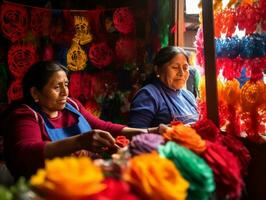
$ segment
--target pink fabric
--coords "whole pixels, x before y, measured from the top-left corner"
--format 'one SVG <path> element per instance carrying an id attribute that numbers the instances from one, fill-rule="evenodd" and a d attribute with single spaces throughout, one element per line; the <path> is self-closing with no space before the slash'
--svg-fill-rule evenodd
<path id="1" fill-rule="evenodd" d="M 4 149 L 6 157 L 7 164 L 10 170 L 15 177 L 24 176 L 28 176 L 36 172 L 37 169 L 44 166 L 44 149 L 45 143 L 51 141 L 45 129 L 43 122 L 39 116 L 40 120 L 36 121 L 36 117 L 32 111 L 25 105 L 21 105 L 21 106 L 13 111 L 9 116 L 7 120 L 6 125 L 4 144 Z M 91 125 L 92 129 L 99 129 L 103 130 L 108 131 L 115 136 L 120 134 L 121 131 L 125 126 L 104 121 L 96 117 L 91 114 L 77 101 L 76 102 L 79 108 L 79 110 Z M 57 118 L 50 120 L 53 125 L 58 128 L 66 126 L 70 126 L 76 122 L 76 116 L 66 110 L 62 110 Z M 76 106 L 72 104 L 74 107 Z"/>

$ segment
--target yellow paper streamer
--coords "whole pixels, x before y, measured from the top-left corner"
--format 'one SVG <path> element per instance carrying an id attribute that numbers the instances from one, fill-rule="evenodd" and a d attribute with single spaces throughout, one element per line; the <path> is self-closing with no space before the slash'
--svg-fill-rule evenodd
<path id="1" fill-rule="evenodd" d="M 92 41 L 93 38 L 91 33 L 90 32 L 90 28 L 88 20 L 85 17 L 81 16 L 74 16 L 74 20 L 76 33 L 74 39 L 77 40 L 80 45 L 84 45 Z"/>
<path id="2" fill-rule="evenodd" d="M 68 51 L 67 56 L 67 66 L 69 70 L 76 71 L 82 70 L 86 67 L 87 57 L 86 53 L 84 51 L 79 44 L 75 41 L 73 41 L 72 45 Z"/>

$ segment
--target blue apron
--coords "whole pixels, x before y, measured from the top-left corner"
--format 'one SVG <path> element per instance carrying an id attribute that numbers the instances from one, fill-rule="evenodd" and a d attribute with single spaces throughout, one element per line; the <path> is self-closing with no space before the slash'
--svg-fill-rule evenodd
<path id="1" fill-rule="evenodd" d="M 78 116 L 78 122 L 75 124 L 69 127 L 61 128 L 55 128 L 51 123 L 45 114 L 38 109 L 38 111 L 42 116 L 44 120 L 46 130 L 49 136 L 52 141 L 62 140 L 62 139 L 66 138 L 79 134 L 85 133 L 92 130 L 90 125 L 80 112 L 74 108 L 71 104 L 67 103 L 66 104 L 65 109 L 66 109 Z"/>
<path id="2" fill-rule="evenodd" d="M 175 103 L 171 101 L 171 99 L 168 95 L 159 84 L 156 84 L 156 85 L 159 90 L 161 95 L 165 102 L 169 112 L 173 121 L 180 121 L 184 123 L 184 124 L 188 124 L 196 122 L 198 120 L 199 116 L 197 112 L 193 113 L 188 113 L 178 114 L 179 109 Z M 194 108 L 196 112 L 197 110 L 196 104 L 195 106 L 188 97 L 184 96 L 184 97 L 189 103 Z"/>

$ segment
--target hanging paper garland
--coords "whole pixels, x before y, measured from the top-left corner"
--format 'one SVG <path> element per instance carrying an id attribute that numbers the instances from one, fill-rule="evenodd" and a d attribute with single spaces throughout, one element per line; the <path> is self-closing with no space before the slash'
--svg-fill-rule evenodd
<path id="1" fill-rule="evenodd" d="M 47 9 L 31 8 L 31 29 L 34 35 L 39 36 L 46 36 L 49 34 L 50 30 L 51 14 L 50 10 Z"/>
<path id="2" fill-rule="evenodd" d="M 73 42 L 72 45 L 68 51 L 67 56 L 67 66 L 69 70 L 73 71 L 77 71 L 82 70 L 86 67 L 87 57 L 85 52 L 81 47 L 80 45 L 75 42 Z"/>
<path id="3" fill-rule="evenodd" d="M 120 32 L 124 34 L 128 34 L 134 31 L 135 27 L 135 22 L 134 17 L 131 11 L 127 8 L 120 8 L 116 9 L 113 15 L 113 20 L 115 28 Z"/>
<path id="4" fill-rule="evenodd" d="M 259 9 L 253 4 L 254 5 L 251 5 L 247 3 L 242 3 L 244 4 L 239 5 L 236 10 L 236 22 L 237 20 L 239 30 L 245 30 L 247 35 L 254 33 L 256 29 L 256 27 L 259 22 L 261 18 Z"/>
<path id="5" fill-rule="evenodd" d="M 128 39 L 122 38 L 116 42 L 116 48 L 115 46 L 116 54 L 116 55 L 118 59 L 126 62 L 129 61 L 133 61 L 136 57 L 136 52 L 137 54 L 136 47 L 136 41 L 132 39 Z"/>
<path id="6" fill-rule="evenodd" d="M 27 31 L 28 25 L 28 17 L 26 9 L 22 6 L 18 6 L 9 4 L 3 4 L 1 7 L 1 26 L 3 33 L 7 38 L 13 42 L 14 42 L 21 39 L 25 37 Z"/>
<path id="7" fill-rule="evenodd" d="M 89 22 L 85 17 L 79 16 L 74 16 L 75 26 L 76 34 L 74 39 L 78 41 L 80 43 L 78 44 L 84 45 L 90 42 L 93 38 L 91 33 L 90 32 L 90 27 Z"/>
<path id="8" fill-rule="evenodd" d="M 89 58 L 92 64 L 96 67 L 100 69 L 105 67 L 111 63 L 113 59 L 113 52 L 111 48 L 104 42 L 99 42 L 101 43 L 93 44 L 91 47 L 89 51 Z"/>
<path id="9" fill-rule="evenodd" d="M 37 60 L 36 48 L 31 44 L 15 44 L 11 46 L 8 52 L 8 61 L 9 69 L 14 76 L 17 77 L 23 77 L 26 72 L 32 64 L 34 64 Z"/>
<path id="10" fill-rule="evenodd" d="M 12 82 L 9 87 L 7 94 L 8 98 L 8 102 L 11 103 L 12 101 L 21 99 L 23 97 L 23 93 L 21 80 L 17 80 L 13 82 Z"/>

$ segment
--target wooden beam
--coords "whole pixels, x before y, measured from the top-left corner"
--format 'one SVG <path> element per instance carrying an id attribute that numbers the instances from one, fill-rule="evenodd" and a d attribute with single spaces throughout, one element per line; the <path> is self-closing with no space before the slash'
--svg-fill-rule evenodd
<path id="1" fill-rule="evenodd" d="M 186 0 L 177 0 L 177 8 L 176 6 L 177 10 L 177 45 L 183 47 L 184 45 L 184 29 L 185 25 L 184 18 L 184 1 Z"/>
<path id="2" fill-rule="evenodd" d="M 213 8 L 213 4 L 212 0 L 202 0 L 203 23 L 204 48 L 205 66 L 205 73 L 206 93 L 207 115 L 207 117 L 211 120 L 219 127 L 218 103 L 217 90 L 216 64 L 215 59 L 215 50 L 214 37 Z"/>

